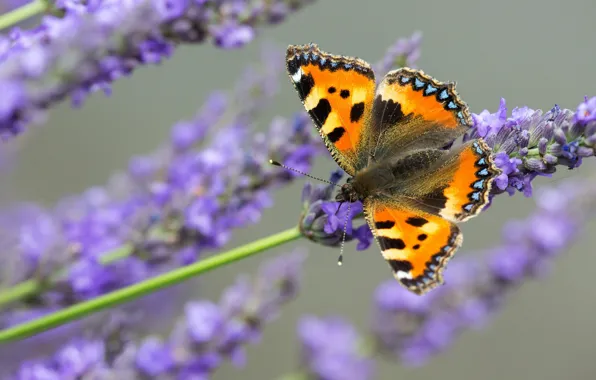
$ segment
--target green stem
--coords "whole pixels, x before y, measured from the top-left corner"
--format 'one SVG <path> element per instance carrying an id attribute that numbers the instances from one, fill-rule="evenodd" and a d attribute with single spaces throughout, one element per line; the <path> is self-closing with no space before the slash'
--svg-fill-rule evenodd
<path id="1" fill-rule="evenodd" d="M 60 280 L 66 272 L 62 269 L 45 281 L 41 281 L 33 279 L 18 284 L 7 289 L 0 293 L 0 310 L 8 304 L 15 302 L 32 295 L 40 293 L 52 284 Z M 133 247 L 127 244 L 112 251 L 105 253 L 99 260 L 101 264 L 106 265 L 129 256 L 130 256 Z"/>
<path id="2" fill-rule="evenodd" d="M 297 226 L 220 254 L 215 255 L 195 263 L 163 274 L 147 280 L 87 301 L 69 307 L 28 322 L 0 331 L 0 343 L 6 343 L 28 337 L 81 318 L 89 314 L 118 305 L 164 288 L 172 286 L 192 277 L 214 269 L 251 256 L 263 251 L 299 238 L 301 234 Z"/>
<path id="3" fill-rule="evenodd" d="M 0 16 L 0 30 L 10 27 L 22 21 L 32 17 L 36 15 L 41 14 L 47 9 L 47 3 L 43 0 L 34 0 L 34 1 Z"/>

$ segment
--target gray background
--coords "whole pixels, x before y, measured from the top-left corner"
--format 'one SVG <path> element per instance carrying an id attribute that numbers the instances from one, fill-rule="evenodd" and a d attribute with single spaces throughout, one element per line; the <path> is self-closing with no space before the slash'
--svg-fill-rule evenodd
<path id="1" fill-rule="evenodd" d="M 355 55 L 374 63 L 396 39 L 420 29 L 424 35 L 419 67 L 440 80 L 457 80 L 459 92 L 474 112 L 497 109 L 500 97 L 506 98 L 511 110 L 515 105 L 547 109 L 556 103 L 573 110 L 585 95 L 596 95 L 593 68 L 596 57 L 594 15 L 596 3 L 587 0 L 565 1 L 548 0 L 518 1 L 374 1 L 332 0 L 316 2 L 281 25 L 263 30 L 258 41 L 239 51 L 223 52 L 208 46 L 182 47 L 162 66 L 140 69 L 132 78 L 117 81 L 112 98 L 94 94 L 81 110 L 71 110 L 65 103 L 52 111 L 47 124 L 19 139 L 20 156 L 14 171 L 2 178 L 5 199 L 38 201 L 49 206 L 66 194 L 81 192 L 89 186 L 104 184 L 111 172 L 125 167 L 130 156 L 150 151 L 162 141 L 175 121 L 190 118 L 211 90 L 231 88 L 247 63 L 257 62 L 261 41 L 269 40 L 280 45 L 316 42 L 325 50 L 338 54 Z M 380 361 L 380 378 L 387 379 L 587 379 L 596 379 L 594 314 L 596 307 L 592 296 L 595 236 L 587 236 L 560 258 L 547 278 L 527 283 L 510 298 L 505 308 L 484 330 L 464 333 L 452 348 L 420 369 L 405 369 L 398 363 Z M 284 309 L 281 319 L 267 327 L 261 343 L 248 349 L 248 368 L 241 371 L 225 365 L 214 378 L 271 379 L 295 367 L 297 363 L 296 322 L 302 314 L 340 314 L 365 331 L 375 285 L 391 276 L 376 247 L 358 253 L 351 243 L 346 249 L 345 265 L 339 270 L 335 263 L 337 251 L 301 241 L 203 276 L 204 281 L 190 293 L 215 299 L 239 272 L 253 273 L 262 259 L 304 245 L 310 252 L 305 271 L 305 286 L 299 299 Z M 509 218 L 526 216 L 534 202 L 519 194 L 514 197 L 501 196 L 485 214 L 462 226 L 466 242 L 459 256 L 498 243 L 501 224 Z M 294 225 L 300 208 L 299 196 L 304 180 L 299 180 L 295 185 L 277 193 L 275 207 L 267 210 L 260 224 L 235 232 L 231 247 Z M 287 115 L 302 108 L 290 83 L 283 78 L 280 94 L 270 114 Z M 573 174 L 562 169 L 553 179 L 538 180 L 538 186 L 553 185 L 577 175 L 587 176 L 595 169 L 590 161 Z M 326 177 L 334 165 L 329 158 L 319 160 L 313 173 Z M 156 323 L 156 331 L 168 331 L 168 321 Z"/>

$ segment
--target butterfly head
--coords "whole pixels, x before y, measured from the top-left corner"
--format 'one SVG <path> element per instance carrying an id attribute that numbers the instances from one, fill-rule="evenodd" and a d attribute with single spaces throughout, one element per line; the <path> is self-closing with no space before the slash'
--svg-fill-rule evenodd
<path id="1" fill-rule="evenodd" d="M 359 200 L 363 200 L 361 193 L 357 191 L 352 180 L 352 178 L 348 178 L 347 182 L 342 185 L 339 192 L 336 196 L 336 201 L 341 202 L 348 202 L 352 203 Z"/>

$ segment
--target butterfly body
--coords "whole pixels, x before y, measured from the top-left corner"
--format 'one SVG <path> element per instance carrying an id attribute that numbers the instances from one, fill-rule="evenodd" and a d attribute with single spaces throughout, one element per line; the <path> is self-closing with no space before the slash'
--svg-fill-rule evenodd
<path id="1" fill-rule="evenodd" d="M 459 97 L 452 83 L 441 83 L 418 70 L 403 68 L 388 73 L 377 87 L 373 71 L 365 61 L 355 58 L 333 55 L 323 52 L 314 44 L 288 47 L 286 59 L 288 73 L 305 107 L 334 159 L 350 176 L 337 195 L 336 200 L 349 202 L 362 201 L 367 221 L 396 278 L 411 291 L 422 295 L 442 282 L 441 271 L 462 242 L 462 236 L 456 224 L 477 215 L 487 203 L 492 180 L 500 173 L 493 162 L 490 148 L 479 138 L 448 150 L 444 148 L 449 146 L 469 128 L 472 122 L 468 108 Z"/>

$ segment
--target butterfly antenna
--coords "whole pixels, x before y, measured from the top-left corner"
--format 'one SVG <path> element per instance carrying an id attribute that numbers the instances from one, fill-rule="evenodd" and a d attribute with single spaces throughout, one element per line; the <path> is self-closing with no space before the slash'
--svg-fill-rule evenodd
<path id="1" fill-rule="evenodd" d="M 340 267 L 343 263 L 343 253 L 345 242 L 346 237 L 348 220 L 349 220 L 350 216 L 351 203 L 348 203 L 348 208 L 346 216 L 344 221 L 344 225 L 342 239 L 340 247 L 340 254 L 337 262 Z"/>
<path id="2" fill-rule="evenodd" d="M 341 187 L 341 186 L 336 183 L 317 177 L 311 175 L 301 171 L 287 166 L 278 162 L 278 161 L 273 160 L 269 159 L 270 164 L 281 167 L 287 170 L 293 171 L 300 174 L 310 178 L 313 179 L 323 182 L 327 183 L 334 186 Z"/>

